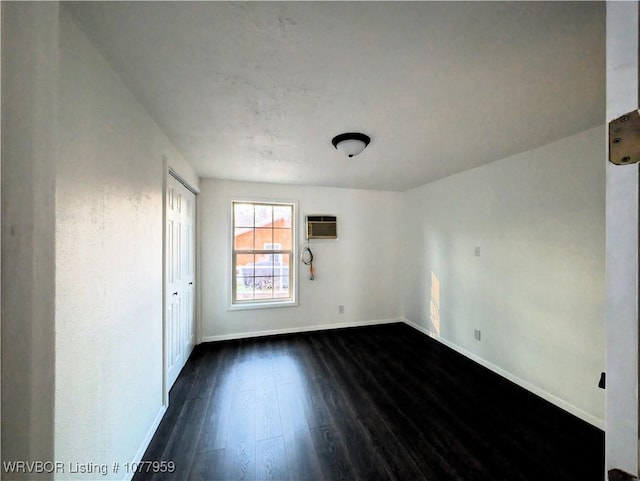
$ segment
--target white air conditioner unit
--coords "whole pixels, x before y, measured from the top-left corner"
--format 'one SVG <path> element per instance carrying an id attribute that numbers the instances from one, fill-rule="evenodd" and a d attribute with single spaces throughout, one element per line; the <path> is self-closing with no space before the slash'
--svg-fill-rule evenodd
<path id="1" fill-rule="evenodd" d="M 306 217 L 306 239 L 337 239 L 337 220 L 336 216 L 320 215 L 310 215 Z"/>

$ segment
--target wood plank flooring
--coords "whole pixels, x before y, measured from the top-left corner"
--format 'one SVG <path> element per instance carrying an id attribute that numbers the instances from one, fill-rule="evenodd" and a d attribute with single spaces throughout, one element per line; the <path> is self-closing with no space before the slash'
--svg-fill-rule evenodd
<path id="1" fill-rule="evenodd" d="M 604 476 L 604 436 L 603 432 L 511 383 L 404 324 L 385 325 L 197 345 L 170 394 L 170 405 L 143 459 L 150 461 L 174 461 L 176 468 L 173 473 L 137 473 L 134 481 L 187 480 L 292 480 L 565 481 L 601 481 Z"/>

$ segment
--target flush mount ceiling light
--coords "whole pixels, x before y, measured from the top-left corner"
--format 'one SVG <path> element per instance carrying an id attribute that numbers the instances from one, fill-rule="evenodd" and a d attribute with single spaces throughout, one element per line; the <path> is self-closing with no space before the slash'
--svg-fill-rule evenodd
<path id="1" fill-rule="evenodd" d="M 370 142 L 370 137 L 364 134 L 351 132 L 352 133 L 345 133 L 338 135 L 332 139 L 332 143 L 336 149 L 351 158 L 361 153 Z"/>

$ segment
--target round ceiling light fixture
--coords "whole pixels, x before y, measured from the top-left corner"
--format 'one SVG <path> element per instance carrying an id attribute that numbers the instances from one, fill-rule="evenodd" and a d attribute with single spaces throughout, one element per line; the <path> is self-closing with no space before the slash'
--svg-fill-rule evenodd
<path id="1" fill-rule="evenodd" d="M 332 139 L 332 143 L 336 149 L 351 158 L 361 153 L 367 146 L 370 142 L 370 137 L 361 133 L 349 132 L 351 133 L 344 133 L 336 136 Z"/>

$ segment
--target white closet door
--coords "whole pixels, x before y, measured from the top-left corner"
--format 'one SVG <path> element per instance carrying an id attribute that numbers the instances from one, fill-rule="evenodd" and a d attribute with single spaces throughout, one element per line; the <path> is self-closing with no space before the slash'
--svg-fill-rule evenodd
<path id="1" fill-rule="evenodd" d="M 167 391 L 171 388 L 185 363 L 195 343 L 195 210 L 196 206 L 195 195 L 172 176 L 168 176 L 166 199 L 166 284 L 165 349 L 165 371 Z"/>
<path id="2" fill-rule="evenodd" d="M 181 341 L 184 347 L 185 353 L 190 353 L 195 344 L 195 285 L 196 277 L 195 273 L 196 269 L 195 262 L 196 237 L 195 233 L 196 225 L 196 199 L 195 194 L 181 185 L 183 192 L 184 212 L 183 221 L 184 243 L 183 241 L 184 275 L 184 304 L 185 328 L 183 337 Z"/>

